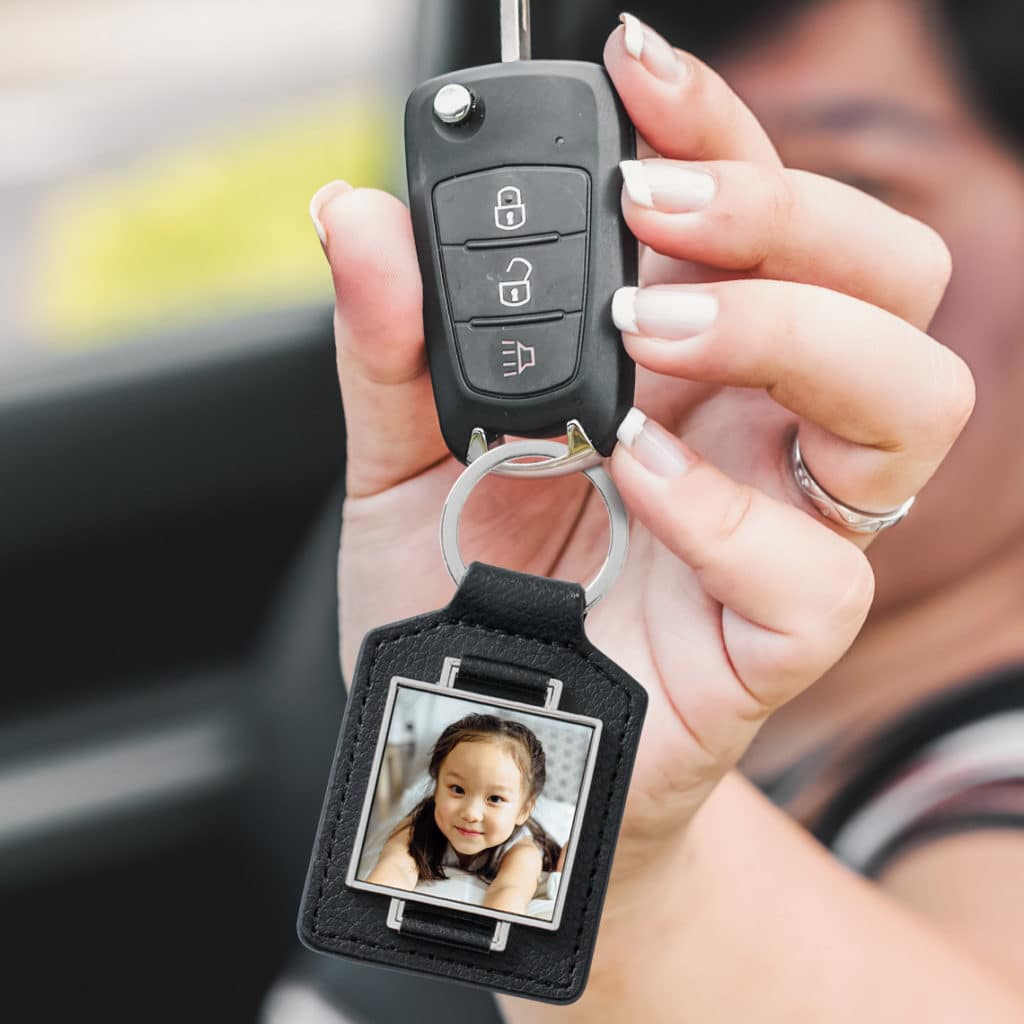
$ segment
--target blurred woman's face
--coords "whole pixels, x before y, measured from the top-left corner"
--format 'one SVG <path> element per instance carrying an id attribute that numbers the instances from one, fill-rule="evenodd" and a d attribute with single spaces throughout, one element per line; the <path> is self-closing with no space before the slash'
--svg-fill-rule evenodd
<path id="1" fill-rule="evenodd" d="M 959 83 L 942 34 L 928 20 L 927 3 L 916 0 L 826 0 L 744 52 L 716 62 L 716 66 L 762 120 L 786 164 L 846 181 L 938 230 L 952 250 L 954 278 L 929 333 L 964 357 L 977 381 L 977 410 L 955 448 L 920 498 L 907 525 L 882 536 L 870 550 L 879 585 L 875 614 L 916 599 L 1019 545 L 1024 521 L 1024 464 L 1021 441 L 1024 400 L 1024 347 L 1020 343 L 1024 303 L 1024 164 L 973 109 Z"/>

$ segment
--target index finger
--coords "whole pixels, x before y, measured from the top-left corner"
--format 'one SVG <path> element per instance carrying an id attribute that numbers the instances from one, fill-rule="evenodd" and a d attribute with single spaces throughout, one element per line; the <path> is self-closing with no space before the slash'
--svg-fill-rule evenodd
<path id="1" fill-rule="evenodd" d="M 336 293 L 335 328 L 338 373 L 346 422 L 347 448 L 347 496 L 367 498 L 414 476 L 445 457 L 447 451 L 438 426 L 427 367 L 422 314 L 422 288 L 409 212 L 397 198 L 375 189 L 345 187 L 317 192 L 310 209 L 329 263 Z"/>
<path id="2" fill-rule="evenodd" d="M 716 72 L 692 55 L 671 47 L 659 34 L 630 14 L 623 14 L 623 24 L 612 33 L 605 46 L 604 62 L 624 105 L 639 134 L 661 155 L 684 160 L 737 160 L 782 165 L 772 143 L 753 113 Z"/>

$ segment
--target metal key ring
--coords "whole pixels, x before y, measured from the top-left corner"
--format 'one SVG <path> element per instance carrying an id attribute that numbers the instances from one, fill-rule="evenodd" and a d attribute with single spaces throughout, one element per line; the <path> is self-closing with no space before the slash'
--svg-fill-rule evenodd
<path id="1" fill-rule="evenodd" d="M 541 457 L 550 460 L 566 455 L 566 444 L 544 440 L 528 440 L 503 444 L 477 457 L 456 480 L 445 502 L 441 518 L 440 535 L 442 554 L 447 568 L 456 585 L 460 584 L 467 570 L 459 549 L 458 532 L 462 511 L 472 489 L 485 475 L 512 460 L 528 457 Z M 608 473 L 599 465 L 582 470 L 600 494 L 609 516 L 609 544 L 605 561 L 595 577 L 585 588 L 585 607 L 588 611 L 606 594 L 622 569 L 628 548 L 628 518 L 621 495 Z"/>
<path id="2" fill-rule="evenodd" d="M 595 451 L 569 453 L 565 445 L 559 444 L 561 451 L 559 456 L 541 463 L 507 464 L 499 465 L 494 471 L 500 475 L 522 478 L 557 477 L 579 472 L 587 473 L 592 468 L 600 467 L 603 462 L 603 457 Z M 510 442 L 499 447 L 508 447 Z"/>

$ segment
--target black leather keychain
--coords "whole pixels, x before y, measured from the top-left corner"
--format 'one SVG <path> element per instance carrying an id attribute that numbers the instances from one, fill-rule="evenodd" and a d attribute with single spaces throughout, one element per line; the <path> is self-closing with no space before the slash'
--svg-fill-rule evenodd
<path id="1" fill-rule="evenodd" d="M 626 514 L 613 482 L 600 467 L 586 470 L 610 510 L 612 528 L 606 564 L 588 588 L 475 563 L 466 569 L 458 552 L 457 531 L 462 505 L 477 480 L 513 460 L 565 457 L 566 445 L 547 440 L 502 445 L 475 460 L 452 488 L 442 522 L 442 549 L 458 590 L 445 608 L 371 631 L 362 642 L 302 902 L 298 931 L 305 944 L 316 950 L 556 1003 L 573 1002 L 584 990 L 647 702 L 644 688 L 587 641 L 584 613 L 603 593 L 625 560 Z M 521 845 L 530 851 L 523 860 L 538 867 L 536 887 L 518 871 L 519 890 L 502 882 L 502 867 Z M 489 906 L 493 894 L 511 892 L 518 904 Z M 387 874 L 412 862 L 420 854 L 411 875 Z"/>

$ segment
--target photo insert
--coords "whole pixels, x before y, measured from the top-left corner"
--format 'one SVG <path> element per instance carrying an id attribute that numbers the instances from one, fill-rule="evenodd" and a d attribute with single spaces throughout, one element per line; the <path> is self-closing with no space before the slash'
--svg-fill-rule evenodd
<path id="1" fill-rule="evenodd" d="M 549 928 L 557 925 L 586 800 L 600 728 L 599 720 L 544 710 L 396 677 L 392 685 L 368 808 L 364 808 L 359 848 L 348 880 L 358 888 L 379 889 L 401 897 Z"/>

